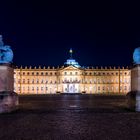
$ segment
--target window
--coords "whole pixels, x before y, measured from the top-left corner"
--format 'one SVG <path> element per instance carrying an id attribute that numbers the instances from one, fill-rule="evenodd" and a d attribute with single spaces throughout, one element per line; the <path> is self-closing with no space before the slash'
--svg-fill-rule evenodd
<path id="1" fill-rule="evenodd" d="M 30 75 L 29 71 L 27 74 L 28 75 Z"/>
<path id="2" fill-rule="evenodd" d="M 127 86 L 126 87 L 125 85 L 124 90 L 127 90 Z"/>
<path id="3" fill-rule="evenodd" d="M 52 72 L 49 74 L 52 75 Z"/>
<path id="4" fill-rule="evenodd" d="M 46 75 L 48 75 L 48 72 L 46 72 Z"/>
<path id="5" fill-rule="evenodd" d="M 32 72 L 32 75 L 34 75 L 34 72 Z"/>
<path id="6" fill-rule="evenodd" d="M 32 91 L 34 91 L 34 87 L 32 87 Z"/>
<path id="7" fill-rule="evenodd" d="M 28 85 L 30 81 L 29 80 L 28 78 Z"/>
<path id="8" fill-rule="evenodd" d="M 23 75 L 25 75 L 25 72 L 23 72 Z"/>
<path id="9" fill-rule="evenodd" d="M 70 72 L 70 75 L 72 75 L 72 72 Z"/>
<path id="10" fill-rule="evenodd" d="M 44 75 L 42 71 L 41 73 L 42 77 Z"/>
<path id="11" fill-rule="evenodd" d="M 63 73 L 66 75 L 67 75 L 67 72 Z"/>
<path id="12" fill-rule="evenodd" d="M 37 75 L 39 75 L 38 71 L 36 74 Z"/>
<path id="13" fill-rule="evenodd" d="M 79 74 L 77 73 L 79 72 L 75 72 L 75 75 Z"/>
<path id="14" fill-rule="evenodd" d="M 41 91 L 43 91 L 43 87 L 41 87 Z"/>

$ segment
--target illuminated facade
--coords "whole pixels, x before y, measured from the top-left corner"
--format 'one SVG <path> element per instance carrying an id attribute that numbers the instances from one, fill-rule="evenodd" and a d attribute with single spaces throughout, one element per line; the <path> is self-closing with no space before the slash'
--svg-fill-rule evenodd
<path id="1" fill-rule="evenodd" d="M 69 93 L 81 93 L 85 94 L 87 93 L 92 94 L 101 93 L 118 94 L 120 93 L 125 94 L 131 91 L 131 70 L 127 68 L 121 67 L 123 68 L 117 67 L 119 68 L 113 67 L 90 67 L 81 67 L 72 57 L 72 50 L 70 50 L 70 59 L 67 60 L 64 64 L 64 66 L 55 68 L 45 67 L 41 68 L 41 67 L 36 68 L 28 67 L 23 68 L 21 67 L 14 70 L 15 74 L 14 75 L 15 83 L 14 81 L 14 86 L 15 92 L 19 93 L 20 94 L 38 94 Z"/>

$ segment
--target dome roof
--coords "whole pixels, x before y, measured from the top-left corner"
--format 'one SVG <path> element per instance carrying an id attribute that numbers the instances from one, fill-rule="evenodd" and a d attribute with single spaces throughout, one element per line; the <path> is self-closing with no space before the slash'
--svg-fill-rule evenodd
<path id="1" fill-rule="evenodd" d="M 66 65 L 72 65 L 76 67 L 80 67 L 79 63 L 77 62 L 76 61 L 76 60 L 72 58 L 73 50 L 71 49 L 69 50 L 70 56 L 69 60 L 68 58 L 67 61 L 63 64 Z"/>
<path id="2" fill-rule="evenodd" d="M 67 59 L 67 61 L 63 64 L 66 65 L 72 65 L 76 67 L 80 67 L 79 63 L 74 60 L 76 59 Z"/>

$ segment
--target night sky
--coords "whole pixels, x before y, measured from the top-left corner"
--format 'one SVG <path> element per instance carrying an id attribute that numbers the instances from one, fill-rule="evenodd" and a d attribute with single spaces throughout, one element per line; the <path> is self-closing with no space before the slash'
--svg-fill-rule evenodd
<path id="1" fill-rule="evenodd" d="M 140 46 L 140 12 L 139 3 L 132 2 L 120 0 L 122 1 L 104 1 L 106 0 L 100 1 L 96 0 L 96 2 L 92 1 L 92 3 L 85 1 L 70 1 L 66 0 L 62 2 L 58 0 L 57 1 L 45 0 L 44 1 L 38 0 L 39 1 L 31 0 L 25 1 L 19 0 L 10 0 L 8 1 L 4 0 L 0 2 L 0 32 L 3 36 L 5 44 L 7 44 L 11 46 L 14 52 L 14 64 L 19 66 L 23 65 L 24 66 L 40 66 L 38 65 L 45 66 L 61 66 L 66 60 L 69 56 L 68 50 L 73 47 L 74 54 L 74 58 L 79 62 L 81 66 L 130 66 L 132 63 L 132 55 L 135 48 Z"/>

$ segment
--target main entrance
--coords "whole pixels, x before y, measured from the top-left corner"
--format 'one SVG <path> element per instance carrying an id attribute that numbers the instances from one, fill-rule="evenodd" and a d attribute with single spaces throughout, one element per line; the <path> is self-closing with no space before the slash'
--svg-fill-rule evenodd
<path id="1" fill-rule="evenodd" d="M 79 91 L 79 85 L 77 84 L 70 83 L 68 84 L 64 84 L 64 93 L 78 93 Z"/>

